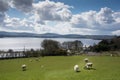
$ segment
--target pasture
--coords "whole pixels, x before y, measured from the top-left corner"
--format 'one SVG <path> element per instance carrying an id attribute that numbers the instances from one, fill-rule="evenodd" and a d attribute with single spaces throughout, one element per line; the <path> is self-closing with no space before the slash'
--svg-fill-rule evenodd
<path id="1" fill-rule="evenodd" d="M 102 56 L 53 56 L 51 57 L 42 57 L 38 59 L 40 60 L 36 60 L 36 58 L 22 58 L 16 59 L 0 60 L 0 80 L 120 80 L 120 57 Z M 85 64 L 84 59 L 87 58 L 93 63 L 93 68 L 95 68 L 95 70 L 87 70 L 83 69 L 83 68 Z M 80 72 L 75 72 L 73 69 L 74 65 L 75 65 L 78 64 L 80 68 Z M 22 64 L 26 64 L 27 65 L 27 69 L 26 71 L 22 71 L 21 66 Z"/>

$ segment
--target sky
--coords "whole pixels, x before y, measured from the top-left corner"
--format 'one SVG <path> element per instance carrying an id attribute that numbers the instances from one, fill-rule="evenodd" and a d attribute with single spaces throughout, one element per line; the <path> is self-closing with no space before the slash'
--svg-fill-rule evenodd
<path id="1" fill-rule="evenodd" d="M 120 0 L 0 0 L 0 31 L 17 32 L 27 32 L 40 34 L 47 33 L 69 34 L 91 35 L 120 35 Z"/>

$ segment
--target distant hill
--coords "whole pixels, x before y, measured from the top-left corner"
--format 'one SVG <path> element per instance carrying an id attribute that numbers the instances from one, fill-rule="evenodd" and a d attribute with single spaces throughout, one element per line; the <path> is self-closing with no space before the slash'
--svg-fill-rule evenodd
<path id="1" fill-rule="evenodd" d="M 36 37 L 40 35 L 32 33 L 27 33 L 23 32 L 23 33 L 14 32 L 10 32 L 0 31 L 0 37 Z"/>
<path id="2" fill-rule="evenodd" d="M 116 36 L 110 35 L 85 35 L 71 34 L 63 35 L 54 33 L 50 33 L 40 34 L 30 33 L 20 32 L 22 33 L 16 32 L 10 32 L 0 31 L 0 36 L 1 38 L 6 37 L 32 37 L 45 38 L 81 38 L 94 39 L 101 39 L 99 40 L 104 39 L 110 39 L 114 37 Z"/>

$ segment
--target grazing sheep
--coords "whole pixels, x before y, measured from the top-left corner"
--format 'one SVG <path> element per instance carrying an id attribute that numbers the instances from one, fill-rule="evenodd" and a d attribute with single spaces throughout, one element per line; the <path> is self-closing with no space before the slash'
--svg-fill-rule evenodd
<path id="1" fill-rule="evenodd" d="M 113 55 L 114 54 L 110 54 L 111 58 Z"/>
<path id="2" fill-rule="evenodd" d="M 86 58 L 83 60 L 87 63 L 89 61 L 88 58 Z"/>
<path id="3" fill-rule="evenodd" d="M 24 64 L 21 66 L 23 71 L 26 71 L 26 65 Z"/>
<path id="4" fill-rule="evenodd" d="M 93 64 L 94 63 L 89 62 L 87 64 L 86 62 L 85 68 L 87 69 L 91 69 Z"/>
<path id="5" fill-rule="evenodd" d="M 79 66 L 77 65 L 74 66 L 74 71 L 77 72 L 81 71 L 79 70 Z"/>

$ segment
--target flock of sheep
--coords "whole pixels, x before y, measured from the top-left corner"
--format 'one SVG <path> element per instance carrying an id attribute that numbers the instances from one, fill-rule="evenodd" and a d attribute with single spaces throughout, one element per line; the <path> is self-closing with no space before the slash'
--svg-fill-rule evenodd
<path id="1" fill-rule="evenodd" d="M 93 63 L 88 60 L 90 59 L 86 58 L 84 59 L 85 63 L 84 69 L 88 69 L 88 70 L 92 69 Z M 80 72 L 79 66 L 77 65 L 74 66 L 74 71 L 76 72 Z"/>
<path id="2" fill-rule="evenodd" d="M 86 58 L 84 59 L 85 63 L 84 69 L 88 69 L 88 70 L 92 69 L 93 63 L 88 60 L 90 59 Z M 78 65 L 75 65 L 74 68 L 75 73 L 76 72 L 80 72 L 80 69 Z M 22 71 L 26 71 L 27 67 L 26 64 L 24 64 L 21 66 L 22 70 Z M 39 61 L 38 57 L 37 59 L 36 57 L 36 61 Z M 29 61 L 32 62 L 32 60 Z"/>
<path id="3" fill-rule="evenodd" d="M 21 66 L 22 70 L 22 71 L 26 71 L 27 70 L 27 66 L 28 65 L 24 64 Z M 37 61 L 39 61 L 39 58 L 34 59 Z M 30 59 L 29 61 L 31 62 L 34 61 Z M 42 67 L 42 66 L 41 65 L 41 67 Z"/>

